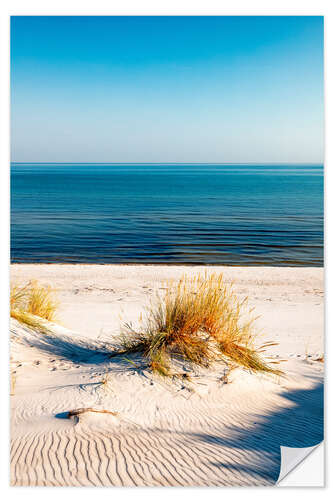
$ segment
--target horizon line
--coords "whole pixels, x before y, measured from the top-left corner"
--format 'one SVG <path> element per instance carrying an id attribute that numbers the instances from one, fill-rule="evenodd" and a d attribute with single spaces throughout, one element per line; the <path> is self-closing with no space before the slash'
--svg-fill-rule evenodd
<path id="1" fill-rule="evenodd" d="M 21 161 L 10 161 L 11 164 L 39 164 L 37 165 L 45 164 L 52 165 L 50 164 L 59 165 L 65 164 L 78 165 L 144 165 L 324 165 L 324 161 L 314 162 L 129 162 L 80 162 L 62 161 L 64 162 L 28 161 L 25 162 Z"/>

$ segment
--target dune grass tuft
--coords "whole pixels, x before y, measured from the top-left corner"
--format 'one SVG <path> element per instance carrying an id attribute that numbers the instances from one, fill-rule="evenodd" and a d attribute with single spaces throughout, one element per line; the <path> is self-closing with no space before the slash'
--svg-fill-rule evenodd
<path id="1" fill-rule="evenodd" d="M 10 298 L 10 315 L 14 318 L 29 325 L 29 326 L 38 327 L 42 324 L 40 320 L 54 321 L 56 318 L 56 314 L 59 304 L 55 294 L 55 290 L 48 286 L 41 285 L 38 281 L 34 280 L 24 285 L 14 285 L 11 287 Z"/>
<path id="2" fill-rule="evenodd" d="M 158 297 L 156 302 L 152 303 L 148 311 L 146 323 L 141 331 L 135 330 L 127 323 L 120 339 L 121 353 L 140 352 L 148 359 L 151 370 L 164 376 L 173 375 L 171 368 L 172 359 L 180 359 L 200 366 L 209 367 L 213 362 L 224 361 L 230 366 L 241 366 L 253 372 L 263 372 L 280 375 L 281 371 L 275 368 L 263 358 L 263 353 L 269 346 L 277 344 L 270 342 L 259 345 L 257 343 L 258 335 L 253 327 L 253 323 L 256 318 L 251 317 L 252 311 L 247 309 L 246 304 L 247 300 L 240 301 L 235 294 L 232 287 L 224 282 L 222 274 L 207 274 L 194 277 L 185 276 L 178 282 L 173 281 L 168 284 L 165 295 Z M 245 321 L 244 316 L 250 317 Z"/>

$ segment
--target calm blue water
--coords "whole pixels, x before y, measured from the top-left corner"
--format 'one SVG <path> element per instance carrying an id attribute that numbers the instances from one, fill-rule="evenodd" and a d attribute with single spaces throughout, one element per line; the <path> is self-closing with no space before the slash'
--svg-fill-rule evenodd
<path id="1" fill-rule="evenodd" d="M 13 164 L 11 170 L 11 262 L 164 263 L 200 263 L 207 264 L 323 266 L 323 167 L 319 165 L 206 165 L 70 164 Z"/>

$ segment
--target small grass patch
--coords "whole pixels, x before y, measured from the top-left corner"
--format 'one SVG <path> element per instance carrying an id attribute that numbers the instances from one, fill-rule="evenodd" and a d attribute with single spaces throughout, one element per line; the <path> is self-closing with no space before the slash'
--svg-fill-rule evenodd
<path id="1" fill-rule="evenodd" d="M 48 286 L 41 285 L 38 281 L 34 280 L 24 285 L 14 285 L 11 287 L 10 300 L 10 316 L 33 327 L 40 327 L 42 323 L 40 320 L 54 321 L 56 318 L 56 314 L 59 304 L 59 303 L 56 297 L 55 290 Z"/>
<path id="2" fill-rule="evenodd" d="M 130 324 L 126 324 L 123 332 L 119 339 L 120 347 L 119 354 L 140 352 L 147 360 L 152 371 L 164 376 L 174 375 L 171 369 L 172 359 L 179 359 L 200 366 L 209 367 L 213 362 L 224 361 L 230 366 L 241 366 L 253 372 L 263 372 L 280 375 L 281 371 L 274 367 L 263 358 L 263 353 L 268 347 L 277 344 L 269 341 L 258 346 L 258 335 L 253 326 L 254 321 L 253 312 L 247 308 L 247 300 L 240 301 L 234 292 L 232 286 L 224 282 L 222 274 L 207 274 L 194 277 L 184 276 L 179 282 L 173 281 L 169 283 L 163 296 L 158 296 L 157 300 L 149 307 L 145 326 L 137 332 Z"/>

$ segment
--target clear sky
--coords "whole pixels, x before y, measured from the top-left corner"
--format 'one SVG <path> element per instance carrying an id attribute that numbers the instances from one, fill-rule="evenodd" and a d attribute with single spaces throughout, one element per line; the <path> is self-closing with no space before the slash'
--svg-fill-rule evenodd
<path id="1" fill-rule="evenodd" d="M 34 17 L 27 17 L 11 17 L 11 135 L 12 161 L 44 162 L 323 162 L 323 17 Z"/>

